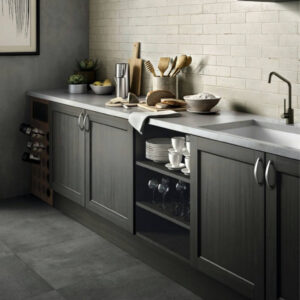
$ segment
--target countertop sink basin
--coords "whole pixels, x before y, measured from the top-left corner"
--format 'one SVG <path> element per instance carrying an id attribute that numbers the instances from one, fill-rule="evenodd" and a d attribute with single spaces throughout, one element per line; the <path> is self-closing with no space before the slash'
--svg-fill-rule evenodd
<path id="1" fill-rule="evenodd" d="M 242 121 L 223 124 L 212 125 L 206 127 L 207 129 L 214 130 L 233 135 L 265 142 L 283 146 L 300 150 L 300 128 L 298 127 L 258 121 L 256 120 L 245 120 L 247 121 Z"/>

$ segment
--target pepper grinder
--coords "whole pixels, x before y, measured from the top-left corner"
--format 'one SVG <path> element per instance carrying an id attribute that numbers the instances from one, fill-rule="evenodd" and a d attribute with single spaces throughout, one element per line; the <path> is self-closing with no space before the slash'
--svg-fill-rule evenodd
<path id="1" fill-rule="evenodd" d="M 129 88 L 130 77 L 129 70 L 129 64 L 127 63 L 117 63 L 116 66 L 115 74 L 116 90 L 116 97 L 120 97 L 124 99 L 128 98 Z"/>

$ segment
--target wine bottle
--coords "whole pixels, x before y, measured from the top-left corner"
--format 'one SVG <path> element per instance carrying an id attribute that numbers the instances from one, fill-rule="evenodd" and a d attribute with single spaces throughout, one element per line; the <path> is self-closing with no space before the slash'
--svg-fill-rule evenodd
<path id="1" fill-rule="evenodd" d="M 37 128 L 33 128 L 32 126 L 28 124 L 22 123 L 19 128 L 21 132 L 25 134 L 34 138 L 39 137 L 45 136 L 45 133 L 41 130 Z"/>
<path id="2" fill-rule="evenodd" d="M 27 135 L 30 135 L 32 130 L 32 127 L 28 124 L 22 123 L 19 128 L 19 130 L 23 133 Z"/>
<path id="3" fill-rule="evenodd" d="M 22 156 L 22 160 L 26 162 L 37 164 L 40 164 L 40 157 L 28 152 L 24 152 Z"/>
<path id="4" fill-rule="evenodd" d="M 46 148 L 44 144 L 42 143 L 30 141 L 28 141 L 27 144 L 27 148 L 33 152 L 41 152 L 45 150 Z"/>

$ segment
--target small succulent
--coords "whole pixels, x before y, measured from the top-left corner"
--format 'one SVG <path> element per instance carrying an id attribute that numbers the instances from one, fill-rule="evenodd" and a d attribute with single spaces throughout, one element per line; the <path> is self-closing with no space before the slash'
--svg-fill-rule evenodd
<path id="1" fill-rule="evenodd" d="M 89 59 L 85 59 L 78 62 L 78 63 L 80 70 L 85 71 L 96 70 L 96 69 L 98 65 L 98 60 Z"/>
<path id="2" fill-rule="evenodd" d="M 85 76 L 84 76 L 80 74 L 74 74 L 70 76 L 68 80 L 68 83 L 71 84 L 84 84 L 86 83 L 86 79 Z"/>

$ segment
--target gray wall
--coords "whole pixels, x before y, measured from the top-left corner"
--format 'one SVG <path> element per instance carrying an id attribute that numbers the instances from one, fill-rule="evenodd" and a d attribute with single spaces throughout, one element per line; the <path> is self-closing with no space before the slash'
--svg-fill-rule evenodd
<path id="1" fill-rule="evenodd" d="M 88 56 L 88 0 L 40 0 L 40 30 L 41 52 L 39 56 L 22 56 L 18 57 L 0 56 L 0 113 L 0 199 L 21 195 L 29 192 L 29 165 L 21 161 L 21 155 L 25 149 L 26 139 L 18 130 L 19 123 L 29 119 L 29 106 L 25 96 L 26 91 L 31 90 L 58 88 L 64 86 L 68 76 L 76 67 L 75 59 L 83 58 Z"/>

